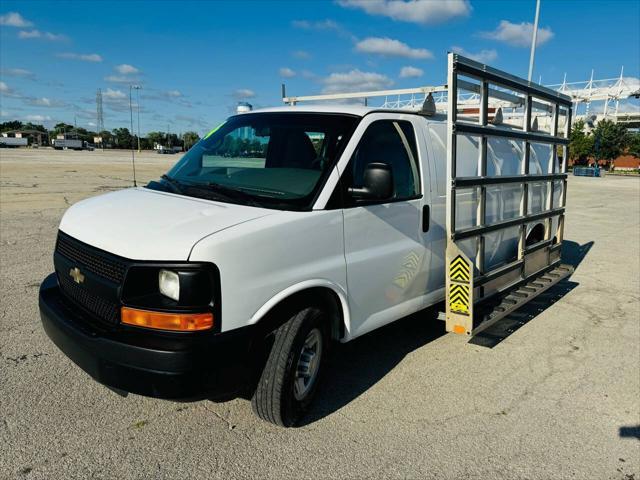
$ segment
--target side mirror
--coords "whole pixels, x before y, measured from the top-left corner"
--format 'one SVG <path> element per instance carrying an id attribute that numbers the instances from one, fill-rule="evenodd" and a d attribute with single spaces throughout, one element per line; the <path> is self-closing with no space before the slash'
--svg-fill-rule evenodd
<path id="1" fill-rule="evenodd" d="M 353 198 L 367 200 L 383 200 L 391 198 L 393 194 L 393 179 L 391 167 L 387 164 L 375 162 L 367 165 L 363 175 L 363 182 L 364 184 L 362 188 L 349 188 L 349 192 Z"/>

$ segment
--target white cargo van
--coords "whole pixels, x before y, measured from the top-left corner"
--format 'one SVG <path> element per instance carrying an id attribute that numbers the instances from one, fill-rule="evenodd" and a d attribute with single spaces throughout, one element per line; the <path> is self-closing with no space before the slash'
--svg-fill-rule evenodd
<path id="1" fill-rule="evenodd" d="M 277 425 L 292 426 L 313 400 L 331 342 L 347 342 L 384 325 L 443 301 L 448 331 L 472 335 L 565 277 L 570 271 L 559 264 L 566 190 L 566 164 L 571 102 L 565 96 L 450 53 L 448 85 L 399 91 L 285 98 L 286 106 L 234 115 L 191 148 L 167 174 L 143 187 L 123 190 L 84 200 L 71 207 L 61 220 L 54 256 L 55 272 L 45 279 L 40 290 L 40 312 L 46 333 L 66 355 L 98 381 L 114 389 L 162 398 L 197 398 L 249 393 L 256 415 Z M 342 104 L 305 106 L 305 102 L 407 94 L 410 98 L 377 108 Z"/>

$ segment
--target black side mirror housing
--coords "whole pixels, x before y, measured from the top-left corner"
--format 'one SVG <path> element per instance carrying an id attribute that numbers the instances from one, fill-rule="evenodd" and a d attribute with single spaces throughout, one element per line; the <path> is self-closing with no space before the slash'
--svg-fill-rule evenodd
<path id="1" fill-rule="evenodd" d="M 367 165 L 363 175 L 363 187 L 359 188 L 350 187 L 348 191 L 350 195 L 355 199 L 368 200 L 383 200 L 390 199 L 393 194 L 393 177 L 391 167 L 387 164 L 378 162 L 374 162 Z"/>

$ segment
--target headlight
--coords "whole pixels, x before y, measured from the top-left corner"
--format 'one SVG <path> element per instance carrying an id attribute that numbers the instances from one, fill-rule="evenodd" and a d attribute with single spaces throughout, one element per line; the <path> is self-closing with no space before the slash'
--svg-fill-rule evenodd
<path id="1" fill-rule="evenodd" d="M 158 274 L 159 288 L 160 293 L 178 302 L 180 297 L 180 280 L 179 275 L 175 272 L 169 270 L 161 269 Z"/>
<path id="2" fill-rule="evenodd" d="M 150 262 L 132 265 L 127 271 L 120 298 L 124 306 L 146 310 L 154 310 L 168 312 L 205 312 L 220 308 L 220 275 L 216 266 L 209 263 L 195 262 L 156 264 Z"/>

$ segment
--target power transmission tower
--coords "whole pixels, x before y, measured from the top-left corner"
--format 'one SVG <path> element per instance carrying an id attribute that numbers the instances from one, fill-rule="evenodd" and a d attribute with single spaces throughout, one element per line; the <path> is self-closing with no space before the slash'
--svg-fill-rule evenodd
<path id="1" fill-rule="evenodd" d="M 97 133 L 104 131 L 103 105 L 102 94 L 101 89 L 98 87 L 96 97 L 97 119 Z"/>

